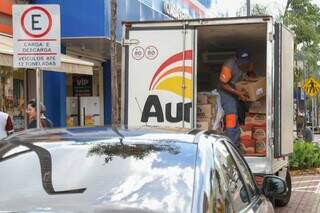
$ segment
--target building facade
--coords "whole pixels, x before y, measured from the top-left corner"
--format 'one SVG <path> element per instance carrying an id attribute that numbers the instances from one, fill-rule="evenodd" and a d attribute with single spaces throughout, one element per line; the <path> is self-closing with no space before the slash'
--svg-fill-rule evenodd
<path id="1" fill-rule="evenodd" d="M 15 131 L 19 131 L 27 128 L 28 120 L 25 112 L 26 106 L 28 101 L 36 98 L 36 79 L 35 70 L 31 69 L 19 69 L 13 68 L 13 43 L 12 34 L 13 30 L 12 15 L 12 5 L 22 3 L 22 1 L 10 0 L 0 0 L 0 110 L 8 113 L 13 118 Z M 62 63 L 60 68 L 54 71 L 64 72 L 85 73 L 92 74 L 92 69 L 93 63 L 74 58 L 62 54 L 61 59 Z M 42 81 L 42 87 L 48 87 L 48 85 L 44 85 Z M 43 100 L 44 94 L 42 89 L 42 99 Z M 53 74 L 58 72 L 52 72 Z M 56 116 L 60 116 L 57 113 Z"/>
<path id="2" fill-rule="evenodd" d="M 44 72 L 43 77 L 43 95 L 45 104 L 47 107 L 47 115 L 53 122 L 55 127 L 70 126 L 107 125 L 111 123 L 111 95 L 112 91 L 111 84 L 110 51 L 110 35 L 111 21 L 110 0 L 97 0 L 93 1 L 81 0 L 74 1 L 56 0 L 32 0 L 30 4 L 60 4 L 61 12 L 61 26 L 62 48 L 63 52 L 78 58 L 94 63 L 94 68 L 93 75 L 80 75 L 51 72 Z M 136 21 L 157 20 L 212 17 L 210 10 L 215 0 L 139 0 L 117 0 L 117 25 L 116 32 L 118 43 L 118 52 L 121 53 L 121 48 L 120 44 L 122 28 L 121 25 L 122 21 Z M 118 60 L 120 65 L 121 55 Z"/>
<path id="3" fill-rule="evenodd" d="M 21 69 L 13 69 L 10 58 L 4 55 L 0 54 L 0 110 L 8 113 L 12 116 L 14 123 L 15 130 L 17 131 L 21 130 L 25 128 L 25 117 L 24 102 L 26 94 L 26 83 L 25 72 Z M 0 0 L 0 36 L 1 42 L 11 41 L 12 29 L 12 5 L 17 2 L 13 0 Z M 0 49 L 6 49 L 6 46 L 1 43 Z"/>

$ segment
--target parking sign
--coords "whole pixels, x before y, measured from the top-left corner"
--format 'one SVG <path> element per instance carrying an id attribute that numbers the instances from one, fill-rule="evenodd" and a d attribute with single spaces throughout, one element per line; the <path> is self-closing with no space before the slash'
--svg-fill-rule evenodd
<path id="1" fill-rule="evenodd" d="M 60 5 L 13 5 L 13 30 L 14 52 L 14 67 L 19 68 L 37 68 L 60 67 L 61 64 L 60 59 Z"/>

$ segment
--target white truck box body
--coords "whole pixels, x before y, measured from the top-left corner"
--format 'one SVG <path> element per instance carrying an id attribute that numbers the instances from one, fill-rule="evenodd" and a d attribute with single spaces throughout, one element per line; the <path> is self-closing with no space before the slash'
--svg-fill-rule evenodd
<path id="1" fill-rule="evenodd" d="M 245 28 L 254 24 L 261 25 L 265 27 L 263 52 L 255 52 L 263 58 L 263 70 L 265 70 L 267 89 L 266 123 L 267 137 L 266 141 L 267 153 L 265 157 L 245 157 L 253 173 L 273 174 L 288 166 L 288 156 L 293 150 L 293 46 L 294 38 L 291 32 L 280 24 L 274 23 L 272 17 L 254 17 L 184 20 L 149 22 L 127 22 L 123 24 L 123 42 L 122 67 L 124 84 L 122 88 L 122 122 L 128 126 L 182 127 L 187 128 L 192 128 L 196 126 L 197 89 L 198 65 L 199 61 L 198 52 L 198 38 L 200 30 L 204 27 L 210 30 L 210 27 L 220 26 L 237 26 L 237 29 Z M 234 35 L 235 42 L 238 35 Z"/>

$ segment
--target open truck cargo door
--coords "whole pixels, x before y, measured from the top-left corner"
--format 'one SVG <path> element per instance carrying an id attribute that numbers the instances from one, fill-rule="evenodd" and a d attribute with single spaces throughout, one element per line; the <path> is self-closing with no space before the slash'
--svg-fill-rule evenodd
<path id="1" fill-rule="evenodd" d="M 281 24 L 276 23 L 275 28 L 275 45 L 274 52 L 275 56 L 274 65 L 274 123 L 274 151 L 275 157 L 285 156 L 293 152 L 293 115 L 293 73 L 294 51 L 294 36 L 286 27 Z"/>
<path id="2" fill-rule="evenodd" d="M 196 34 L 194 29 L 187 29 L 185 22 L 182 22 L 174 27 L 153 27 L 151 26 L 138 28 L 130 27 L 126 27 L 124 33 L 125 37 L 124 44 L 125 57 L 124 62 L 125 79 L 123 111 L 123 123 L 127 126 L 150 126 L 165 127 L 194 128 L 194 123 L 195 113 L 193 105 L 194 101 L 194 76 L 195 38 Z"/>

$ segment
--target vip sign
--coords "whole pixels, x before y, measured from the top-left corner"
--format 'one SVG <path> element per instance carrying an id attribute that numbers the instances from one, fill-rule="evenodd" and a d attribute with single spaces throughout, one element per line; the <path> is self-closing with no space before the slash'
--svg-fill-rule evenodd
<path id="1" fill-rule="evenodd" d="M 60 9 L 59 5 L 13 5 L 13 29 L 14 51 L 14 67 L 19 68 L 37 68 L 60 67 Z"/>

